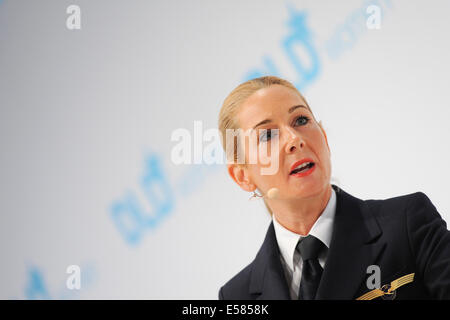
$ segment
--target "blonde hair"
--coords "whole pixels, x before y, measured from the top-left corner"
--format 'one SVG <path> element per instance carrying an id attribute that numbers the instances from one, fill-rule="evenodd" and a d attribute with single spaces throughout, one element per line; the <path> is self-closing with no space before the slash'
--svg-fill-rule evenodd
<path id="1" fill-rule="evenodd" d="M 261 89 L 266 88 L 272 85 L 281 85 L 293 90 L 304 100 L 309 111 L 312 112 L 306 100 L 294 85 L 288 81 L 275 76 L 265 76 L 256 78 L 246 81 L 238 86 L 228 95 L 224 101 L 219 114 L 218 127 L 221 134 L 222 146 L 226 154 L 226 158 L 236 163 L 238 154 L 237 149 L 238 144 L 237 141 L 237 137 L 234 137 L 234 149 L 228 151 L 228 155 L 227 153 L 226 134 L 226 129 L 238 130 L 240 126 L 237 119 L 237 115 L 241 106 L 252 94 Z M 272 212 L 267 203 L 264 197 L 263 199 L 265 205 L 271 216 Z"/>

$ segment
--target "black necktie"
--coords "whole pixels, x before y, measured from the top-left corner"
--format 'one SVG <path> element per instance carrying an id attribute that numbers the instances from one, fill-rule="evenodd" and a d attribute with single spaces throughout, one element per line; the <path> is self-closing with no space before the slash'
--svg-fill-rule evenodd
<path id="1" fill-rule="evenodd" d="M 320 281 L 323 270 L 319 263 L 318 258 L 319 254 L 326 246 L 318 239 L 311 235 L 310 235 L 299 241 L 296 247 L 302 257 L 303 263 L 299 292 L 298 298 L 304 300 L 314 300 Z"/>

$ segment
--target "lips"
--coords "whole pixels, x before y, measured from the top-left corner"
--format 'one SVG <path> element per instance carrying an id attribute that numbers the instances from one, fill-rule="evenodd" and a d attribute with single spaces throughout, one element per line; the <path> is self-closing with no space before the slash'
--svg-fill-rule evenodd
<path id="1" fill-rule="evenodd" d="M 315 165 L 314 161 L 310 158 L 305 158 L 301 160 L 294 163 L 291 167 L 290 175 L 299 173 L 300 172 L 307 171 L 312 168 L 316 166 Z M 301 167 L 304 170 L 300 170 Z M 308 163 L 308 165 L 306 165 L 304 164 Z M 304 165 L 303 166 L 303 167 L 300 166 Z"/>

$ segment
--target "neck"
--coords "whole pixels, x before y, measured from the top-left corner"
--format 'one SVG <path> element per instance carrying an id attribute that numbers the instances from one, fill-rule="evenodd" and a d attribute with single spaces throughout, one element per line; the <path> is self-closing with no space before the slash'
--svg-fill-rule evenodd
<path id="1" fill-rule="evenodd" d="M 312 227 L 325 209 L 331 196 L 332 188 L 330 183 L 329 185 L 316 195 L 307 198 L 291 200 L 279 200 L 271 201 L 270 206 L 273 212 L 276 212 L 276 218 L 279 223 L 287 229 L 295 233 L 305 236 L 309 233 Z"/>

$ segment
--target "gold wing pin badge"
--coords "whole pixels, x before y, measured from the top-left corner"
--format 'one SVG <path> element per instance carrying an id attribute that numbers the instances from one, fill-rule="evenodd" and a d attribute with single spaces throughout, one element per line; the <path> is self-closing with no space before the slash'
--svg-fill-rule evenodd
<path id="1" fill-rule="evenodd" d="M 404 285 L 413 282 L 415 273 L 412 273 L 401 277 L 393 281 L 389 284 L 384 284 L 381 288 L 375 289 L 366 293 L 355 300 L 371 300 L 381 296 L 385 299 L 391 300 L 395 298 L 396 294 L 395 290 Z"/>

